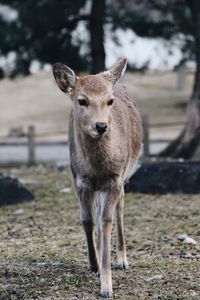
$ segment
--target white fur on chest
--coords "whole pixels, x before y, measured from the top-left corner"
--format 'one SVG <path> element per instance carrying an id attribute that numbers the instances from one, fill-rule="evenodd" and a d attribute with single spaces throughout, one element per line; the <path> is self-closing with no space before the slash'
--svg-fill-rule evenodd
<path id="1" fill-rule="evenodd" d="M 82 177 L 77 176 L 76 180 L 75 184 L 76 182 L 76 188 L 78 189 L 86 187 L 86 185 L 82 179 L 80 178 Z"/>

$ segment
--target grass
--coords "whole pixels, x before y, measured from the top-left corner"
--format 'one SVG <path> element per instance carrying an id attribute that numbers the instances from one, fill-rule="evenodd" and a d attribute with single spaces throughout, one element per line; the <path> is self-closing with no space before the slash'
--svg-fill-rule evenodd
<path id="1" fill-rule="evenodd" d="M 0 209 L 0 300 L 23 299 L 29 300 L 34 299 L 98 299 L 99 279 L 91 273 L 88 268 L 85 237 L 79 219 L 79 205 L 75 198 L 72 190 L 68 193 L 61 193 L 62 188 L 71 186 L 70 176 L 68 172 L 58 172 L 48 168 L 38 167 L 6 170 L 2 171 L 26 180 L 26 186 L 35 193 L 36 198 L 34 202 L 4 207 Z M 200 245 L 188 245 L 178 241 L 176 236 L 180 233 L 187 233 L 200 243 L 200 233 L 199 214 L 200 200 L 199 196 L 168 195 L 164 196 L 156 195 L 128 194 L 125 199 L 125 220 L 127 247 L 130 268 L 125 272 L 113 270 L 114 299 L 124 300 L 145 299 L 160 299 L 164 300 L 175 299 L 200 299 Z M 112 264 L 116 263 L 115 252 L 115 240 L 113 232 L 112 247 Z"/>

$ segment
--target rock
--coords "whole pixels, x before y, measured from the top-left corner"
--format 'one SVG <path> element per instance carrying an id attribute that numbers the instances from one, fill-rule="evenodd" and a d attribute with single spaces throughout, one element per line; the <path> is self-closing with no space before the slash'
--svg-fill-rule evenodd
<path id="1" fill-rule="evenodd" d="M 130 178 L 128 183 L 125 186 L 125 192 L 134 192 L 156 194 L 169 194 L 167 193 L 176 194 L 200 194 L 200 162 L 160 161 L 162 162 L 156 162 L 142 163 L 140 167 L 136 171 Z"/>
<path id="2" fill-rule="evenodd" d="M 148 278 L 144 278 L 145 281 L 147 282 L 155 280 L 160 280 L 164 277 L 161 275 L 156 275 Z"/>
<path id="3" fill-rule="evenodd" d="M 188 244 L 192 244 L 196 245 L 197 243 L 195 240 L 189 237 L 186 237 L 183 242 Z"/>
<path id="4" fill-rule="evenodd" d="M 34 195 L 27 189 L 23 187 L 23 186 L 19 181 L 18 179 L 13 177 L 7 176 L 0 174 L 0 206 L 15 204 L 26 201 L 30 201 L 34 199 Z"/>
<path id="5" fill-rule="evenodd" d="M 179 235 L 178 235 L 177 239 L 180 241 L 184 242 L 182 243 L 192 244 L 196 245 L 197 243 L 197 242 L 186 234 L 181 234 Z"/>
<path id="6" fill-rule="evenodd" d="M 14 211 L 13 215 L 22 215 L 24 213 L 24 209 L 20 208 L 21 209 L 16 209 L 18 210 Z"/>
<path id="7" fill-rule="evenodd" d="M 71 192 L 71 188 L 67 187 L 68 188 L 65 188 L 59 191 L 62 193 L 67 193 Z"/>
<path id="8" fill-rule="evenodd" d="M 181 241 L 183 241 L 189 236 L 186 234 L 181 234 L 177 236 L 177 239 Z"/>
<path id="9" fill-rule="evenodd" d="M 189 259 L 194 259 L 195 258 L 191 253 L 187 253 L 184 257 L 184 258 Z"/>

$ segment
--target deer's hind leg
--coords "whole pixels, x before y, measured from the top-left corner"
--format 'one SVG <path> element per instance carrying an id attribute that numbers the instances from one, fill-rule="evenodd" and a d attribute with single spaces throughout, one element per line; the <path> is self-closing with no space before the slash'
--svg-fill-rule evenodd
<path id="1" fill-rule="evenodd" d="M 124 215 L 124 189 L 122 189 L 116 208 L 116 222 L 115 222 L 117 241 L 117 264 L 116 269 L 124 270 L 128 269 L 128 263 L 126 251 L 125 237 L 124 232 L 124 223 L 123 219 Z"/>

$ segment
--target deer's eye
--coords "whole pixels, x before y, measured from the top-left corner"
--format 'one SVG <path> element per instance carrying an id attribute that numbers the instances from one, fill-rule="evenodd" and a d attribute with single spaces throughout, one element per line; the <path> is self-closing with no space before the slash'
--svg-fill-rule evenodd
<path id="1" fill-rule="evenodd" d="M 111 106 L 113 104 L 114 100 L 115 99 L 110 99 L 107 103 L 108 106 Z"/>
<path id="2" fill-rule="evenodd" d="M 87 108 L 88 104 L 87 101 L 84 99 L 79 99 L 78 101 L 80 106 L 86 106 Z"/>

